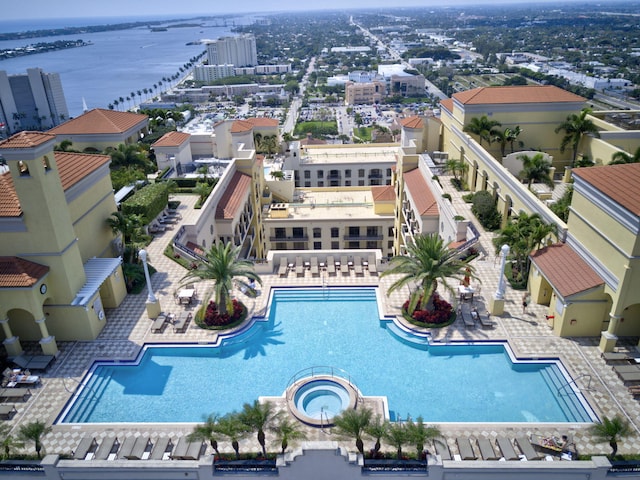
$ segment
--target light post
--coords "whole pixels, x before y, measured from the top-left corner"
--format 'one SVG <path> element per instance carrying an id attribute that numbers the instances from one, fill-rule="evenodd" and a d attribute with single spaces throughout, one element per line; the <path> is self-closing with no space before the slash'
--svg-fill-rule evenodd
<path id="1" fill-rule="evenodd" d="M 142 262 L 148 291 L 148 295 L 146 304 L 147 312 L 149 318 L 157 318 L 161 311 L 160 304 L 158 300 L 154 295 L 151 282 L 147 261 L 147 254 L 146 250 L 142 249 L 138 252 L 140 258 Z"/>
<path id="2" fill-rule="evenodd" d="M 498 286 L 494 296 L 491 298 L 489 308 L 492 315 L 502 315 L 504 311 L 504 301 L 506 287 L 505 272 L 506 261 L 510 250 L 509 246 L 505 244 L 501 248 L 501 252 L 502 258 L 501 262 Z"/>

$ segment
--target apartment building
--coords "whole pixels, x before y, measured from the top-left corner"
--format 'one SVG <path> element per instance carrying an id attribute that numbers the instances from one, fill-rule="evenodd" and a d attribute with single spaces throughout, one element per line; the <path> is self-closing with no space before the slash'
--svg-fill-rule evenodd
<path id="1" fill-rule="evenodd" d="M 228 64 L 221 64 L 219 65 L 196 65 L 193 70 L 194 80 L 200 82 L 210 83 L 219 79 L 229 77 L 236 75 L 234 65 Z"/>
<path id="2" fill-rule="evenodd" d="M 253 66 L 257 65 L 257 54 L 255 36 L 248 34 L 236 36 L 220 38 L 207 43 L 208 65 L 232 65 L 239 67 Z"/>
<path id="3" fill-rule="evenodd" d="M 8 75 L 6 71 L 0 70 L 0 124 L 4 124 L 7 135 L 24 130 L 41 130 L 50 128 L 60 124 L 69 118 L 69 114 L 59 74 L 55 73 L 46 73 L 38 68 L 29 68 L 25 74 Z"/>
<path id="4" fill-rule="evenodd" d="M 381 81 L 374 81 L 366 83 L 348 81 L 345 85 L 345 105 L 355 105 L 379 103 L 386 95 L 386 89 L 385 82 Z"/>

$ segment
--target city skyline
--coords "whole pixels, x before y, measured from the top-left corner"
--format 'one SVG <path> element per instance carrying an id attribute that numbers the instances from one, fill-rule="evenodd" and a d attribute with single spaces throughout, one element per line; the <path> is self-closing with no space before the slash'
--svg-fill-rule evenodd
<path id="1" fill-rule="evenodd" d="M 272 5 L 256 0 L 248 0 L 239 5 L 212 5 L 205 0 L 195 0 L 179 3 L 167 0 L 156 0 L 151 10 L 148 4 L 132 4 L 125 0 L 116 0 L 106 3 L 85 2 L 81 0 L 65 0 L 63 9 L 57 4 L 42 0 L 35 0 L 26 4 L 15 4 L 12 9 L 3 12 L 3 20 L 21 20 L 51 18 L 77 18 L 143 16 L 161 16 L 174 15 L 182 17 L 187 16 L 232 14 L 237 13 L 251 13 L 340 9 L 391 8 L 386 0 L 327 0 L 320 6 L 311 6 L 292 0 L 280 0 Z M 452 0 L 446 5 L 455 6 L 486 4 L 520 4 L 529 3 L 522 0 L 478 0 L 474 2 L 470 0 Z M 434 0 L 403 0 L 400 4 L 392 7 L 400 9 L 404 7 L 439 7 L 444 5 Z M 549 3 L 553 0 L 539 0 L 535 3 Z M 567 0 L 568 4 L 578 0 Z M 612 3 L 604 1 L 600 4 Z M 622 0 L 615 3 L 626 2 Z"/>

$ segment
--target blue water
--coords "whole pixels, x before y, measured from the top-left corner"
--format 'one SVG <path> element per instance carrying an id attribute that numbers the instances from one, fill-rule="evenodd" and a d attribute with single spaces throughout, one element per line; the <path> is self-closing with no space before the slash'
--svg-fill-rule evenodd
<path id="1" fill-rule="evenodd" d="M 420 339 L 414 343 L 407 335 L 396 336 L 397 328 L 389 328 L 389 322 L 380 320 L 374 289 L 330 289 L 328 294 L 320 290 L 278 289 L 274 291 L 269 318 L 259 322 L 233 343 L 220 347 L 148 348 L 139 366 L 114 365 L 97 367 L 80 396 L 83 400 L 65 416 L 64 422 L 197 422 L 210 413 L 225 413 L 240 409 L 244 403 L 252 402 L 260 396 L 281 396 L 291 378 L 302 369 L 320 365 L 336 367 L 347 371 L 363 395 L 387 396 L 391 419 L 422 416 L 428 422 L 587 422 L 592 421 L 569 388 L 557 395 L 558 387 L 567 382 L 556 364 L 542 362 L 513 365 L 503 345 L 430 346 Z"/>
<path id="2" fill-rule="evenodd" d="M 116 99 L 125 98 L 133 92 L 135 104 L 141 103 L 147 96 L 138 97 L 137 91 L 146 88 L 153 91 L 153 85 L 162 82 L 165 89 L 166 83 L 161 79 L 179 73 L 179 68 L 206 49 L 205 45 L 186 45 L 186 43 L 206 39 L 213 39 L 232 34 L 231 27 L 220 27 L 212 20 L 200 20 L 203 26 L 171 28 L 163 32 L 153 32 L 144 27 L 125 30 L 46 37 L 6 41 L 0 41 L 0 50 L 41 42 L 82 39 L 93 44 L 88 46 L 20 57 L 0 61 L 0 69 L 12 74 L 24 74 L 28 68 L 40 68 L 45 72 L 59 73 L 70 114 L 73 118 L 83 112 L 83 97 L 88 108 L 105 108 Z M 98 25 L 143 20 L 139 18 L 117 18 L 109 22 L 104 19 L 70 19 L 34 20 L 31 24 L 24 21 L 0 21 L 0 32 L 10 32 L 84 25 Z M 237 25 L 251 21 L 250 17 L 233 18 Z M 133 102 L 124 101 L 124 108 L 130 108 Z M 121 103 L 119 109 L 124 109 Z"/>

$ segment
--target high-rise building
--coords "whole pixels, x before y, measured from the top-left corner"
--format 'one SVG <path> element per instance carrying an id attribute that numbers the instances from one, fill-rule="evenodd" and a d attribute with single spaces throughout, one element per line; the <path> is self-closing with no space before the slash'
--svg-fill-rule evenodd
<path id="1" fill-rule="evenodd" d="M 224 65 L 229 64 L 238 67 L 252 66 L 257 65 L 257 53 L 255 37 L 249 34 L 231 37 L 223 37 L 207 44 L 208 61 L 209 65 Z"/>
<path id="2" fill-rule="evenodd" d="M 69 119 L 69 113 L 60 78 L 59 73 L 44 73 L 40 68 L 29 68 L 25 74 L 8 75 L 6 71 L 0 71 L 0 122 L 4 128 L 3 133 L 11 134 L 24 130 L 44 130 L 58 125 Z"/>

